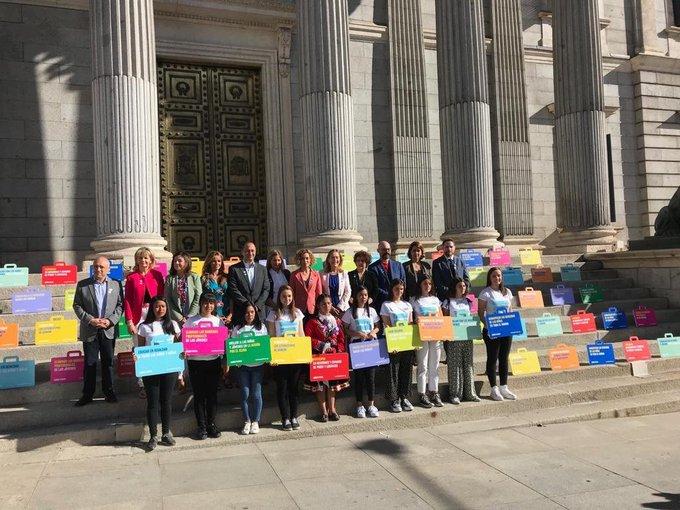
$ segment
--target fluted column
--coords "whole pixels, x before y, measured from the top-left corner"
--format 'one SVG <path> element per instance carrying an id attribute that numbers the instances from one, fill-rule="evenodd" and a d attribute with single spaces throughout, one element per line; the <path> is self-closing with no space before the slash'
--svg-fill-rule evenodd
<path id="1" fill-rule="evenodd" d="M 390 91 L 392 122 L 393 161 L 396 207 L 396 248 L 405 248 L 414 239 L 434 246 L 433 233 L 432 181 L 431 176 L 424 52 L 420 0 L 389 0 L 388 13 L 390 68 Z"/>
<path id="2" fill-rule="evenodd" d="M 93 79 L 92 83 L 97 239 L 91 243 L 93 251 L 130 262 L 135 250 L 141 246 L 149 246 L 159 257 L 169 256 L 164 250 L 166 242 L 161 235 L 157 100 L 156 81 L 156 59 L 152 0 L 90 0 L 90 12 Z"/>
<path id="3" fill-rule="evenodd" d="M 298 33 L 300 49 L 300 102 L 302 122 L 302 145 L 305 186 L 305 236 L 302 240 L 303 245 L 321 250 L 331 247 L 339 247 L 349 250 L 358 248 L 362 237 L 357 231 L 353 110 L 350 82 L 349 39 L 347 2 L 343 0 L 298 0 Z"/>
<path id="4" fill-rule="evenodd" d="M 492 245 L 498 237 L 494 222 L 493 185 L 489 101 L 485 48 L 483 9 L 482 0 L 436 0 L 437 54 L 439 81 L 439 96 L 445 223 L 446 231 L 442 237 L 453 236 L 460 247 L 487 247 Z"/>
<path id="5" fill-rule="evenodd" d="M 493 103 L 492 144 L 495 204 L 495 223 L 506 244 L 532 244 L 537 241 L 533 237 L 533 210 L 531 165 L 524 65 L 524 53 L 522 35 L 521 0 L 491 1 L 492 55 L 492 75 Z"/>
<path id="6" fill-rule="evenodd" d="M 606 153 L 604 100 L 600 31 L 597 0 L 581 0 L 573 2 L 555 2 L 553 19 L 554 25 L 554 68 L 556 171 L 559 204 L 558 225 L 561 229 L 554 252 L 577 253 L 611 248 L 615 241 L 614 236 L 616 232 L 611 225 L 607 162 Z"/>

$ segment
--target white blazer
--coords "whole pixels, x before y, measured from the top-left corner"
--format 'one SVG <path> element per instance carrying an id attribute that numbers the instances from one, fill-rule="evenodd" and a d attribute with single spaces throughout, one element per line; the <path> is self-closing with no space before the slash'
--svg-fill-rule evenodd
<path id="1" fill-rule="evenodd" d="M 349 302 L 351 295 L 351 287 L 347 270 L 342 272 L 338 273 L 339 279 L 339 287 L 338 292 L 340 300 L 337 307 L 344 312 L 349 308 Z M 330 273 L 321 272 L 322 287 L 324 293 L 330 295 L 329 282 Z"/>

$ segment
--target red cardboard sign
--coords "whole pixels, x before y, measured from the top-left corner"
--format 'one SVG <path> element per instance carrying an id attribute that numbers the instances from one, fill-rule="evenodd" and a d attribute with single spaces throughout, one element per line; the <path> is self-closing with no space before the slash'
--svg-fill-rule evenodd
<path id="1" fill-rule="evenodd" d="M 636 361 L 647 360 L 651 359 L 651 355 L 648 341 L 644 339 L 640 339 L 636 336 L 631 336 L 628 340 L 623 342 L 623 348 L 626 360 L 627 362 Z"/>
<path id="2" fill-rule="evenodd" d="M 118 377 L 135 377 L 135 366 L 133 353 L 129 351 L 127 352 L 122 352 L 117 354 L 116 372 Z"/>
<path id="3" fill-rule="evenodd" d="M 52 285 L 60 285 L 73 284 L 77 283 L 77 265 L 67 265 L 64 261 L 59 261 L 53 265 L 42 266 L 41 282 L 43 286 Z"/>
<path id="4" fill-rule="evenodd" d="M 576 315 L 570 316 L 571 321 L 572 325 L 572 333 L 586 333 L 598 331 L 595 322 L 595 317 L 593 313 L 588 313 L 583 310 L 579 310 Z"/>
<path id="5" fill-rule="evenodd" d="M 344 380 L 349 378 L 349 358 L 347 353 L 335 353 L 331 354 L 317 355 L 312 357 L 312 361 L 310 365 L 310 381 L 314 382 L 323 381 Z"/>

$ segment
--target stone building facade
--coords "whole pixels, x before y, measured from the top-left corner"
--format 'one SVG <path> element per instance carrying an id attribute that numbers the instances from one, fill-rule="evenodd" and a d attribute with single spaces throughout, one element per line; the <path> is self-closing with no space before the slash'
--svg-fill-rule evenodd
<path id="1" fill-rule="evenodd" d="M 431 246 L 443 235 L 453 235 L 461 246 L 488 247 L 500 238 L 509 245 L 543 245 L 547 251 L 573 253 L 605 249 L 652 233 L 655 216 L 680 185 L 680 3 L 672 0 L 296 0 L 6 0 L 0 2 L 0 263 L 23 262 L 34 268 L 53 259 L 78 262 L 94 250 L 125 258 L 142 243 L 160 252 L 186 249 L 199 257 L 212 247 L 234 255 L 243 239 L 254 238 L 264 247 L 281 249 L 374 246 L 378 239 L 389 239 L 401 247 L 416 238 Z"/>

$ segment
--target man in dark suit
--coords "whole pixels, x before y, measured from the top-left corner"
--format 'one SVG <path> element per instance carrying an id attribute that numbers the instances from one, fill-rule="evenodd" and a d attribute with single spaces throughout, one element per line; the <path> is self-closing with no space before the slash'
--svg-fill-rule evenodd
<path id="1" fill-rule="evenodd" d="M 377 250 L 380 256 L 379 260 L 369 265 L 368 270 L 376 276 L 377 282 L 376 298 L 374 306 L 379 315 L 380 309 L 384 301 L 390 299 L 391 284 L 392 280 L 398 279 L 405 283 L 405 272 L 402 264 L 391 259 L 391 246 L 389 242 L 385 241 L 380 241 Z"/>
<path id="2" fill-rule="evenodd" d="M 238 323 L 242 323 L 244 317 L 246 304 L 251 303 L 255 305 L 261 320 L 265 321 L 265 304 L 269 295 L 270 284 L 266 268 L 255 261 L 256 250 L 255 243 L 247 242 L 244 246 L 242 252 L 242 261 L 230 267 L 228 277 L 228 289 L 234 306 L 233 319 Z"/>
<path id="3" fill-rule="evenodd" d="M 433 282 L 439 299 L 444 301 L 449 295 L 450 289 L 456 279 L 464 280 L 469 290 L 470 288 L 470 279 L 464 262 L 461 257 L 455 255 L 455 244 L 453 239 L 447 238 L 442 243 L 443 256 L 439 257 L 434 261 L 432 266 Z"/>
<path id="4" fill-rule="evenodd" d="M 80 322 L 79 338 L 83 345 L 85 360 L 83 394 L 75 405 L 79 407 L 92 402 L 96 386 L 97 361 L 101 356 L 102 376 L 102 391 L 108 403 L 118 402 L 113 387 L 113 360 L 115 347 L 116 327 L 123 312 L 123 293 L 121 283 L 111 279 L 107 276 L 110 266 L 108 259 L 100 256 L 93 261 L 93 277 L 87 278 L 78 283 L 74 296 L 73 309 Z"/>

